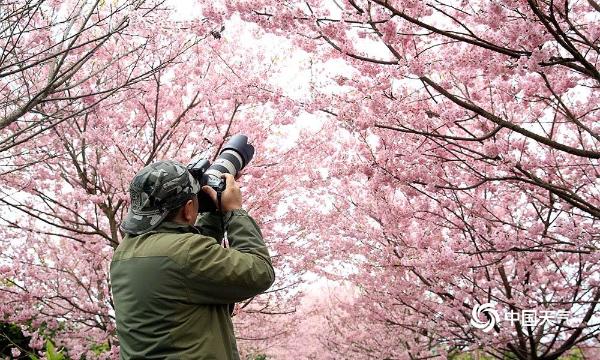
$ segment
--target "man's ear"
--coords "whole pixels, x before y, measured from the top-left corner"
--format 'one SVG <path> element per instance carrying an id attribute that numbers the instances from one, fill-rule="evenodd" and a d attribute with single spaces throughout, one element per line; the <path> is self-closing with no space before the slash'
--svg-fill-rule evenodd
<path id="1" fill-rule="evenodd" d="M 182 216 L 184 220 L 188 223 L 195 223 L 197 215 L 197 214 L 192 198 L 185 203 L 185 204 L 183 208 Z"/>

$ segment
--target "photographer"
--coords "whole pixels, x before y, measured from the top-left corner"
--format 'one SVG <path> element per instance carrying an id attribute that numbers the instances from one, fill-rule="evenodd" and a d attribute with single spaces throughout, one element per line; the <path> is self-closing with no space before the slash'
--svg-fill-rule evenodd
<path id="1" fill-rule="evenodd" d="M 248 299 L 268 289 L 274 281 L 274 273 L 269 254 L 257 224 L 242 208 L 242 198 L 240 190 L 232 175 L 224 174 L 226 185 L 218 202 L 215 190 L 208 186 L 201 187 L 185 166 L 173 161 L 159 161 L 144 168 L 137 173 L 130 185 L 131 207 L 121 226 L 126 235 L 114 253 L 110 270 L 113 297 L 122 359 L 239 359 L 230 313 L 230 304 Z M 199 202 L 198 194 L 201 190 L 216 203 L 220 203 L 220 212 L 208 213 L 198 217 Z M 224 227 L 231 248 L 223 248 L 219 243 Z"/>

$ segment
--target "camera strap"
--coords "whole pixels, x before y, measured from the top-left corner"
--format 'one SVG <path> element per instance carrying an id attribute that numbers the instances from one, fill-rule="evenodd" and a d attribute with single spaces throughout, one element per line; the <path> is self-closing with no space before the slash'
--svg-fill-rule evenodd
<path id="1" fill-rule="evenodd" d="M 221 244 L 224 248 L 228 248 L 229 246 L 226 229 L 225 228 L 224 216 L 225 216 L 224 212 L 222 210 L 222 204 L 221 200 L 222 196 L 222 191 L 217 191 L 217 209 L 220 214 L 220 219 L 221 229 L 223 236 L 222 242 Z"/>

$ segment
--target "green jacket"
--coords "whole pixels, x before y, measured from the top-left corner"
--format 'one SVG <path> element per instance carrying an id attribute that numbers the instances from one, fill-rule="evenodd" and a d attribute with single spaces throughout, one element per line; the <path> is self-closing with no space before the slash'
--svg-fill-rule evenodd
<path id="1" fill-rule="evenodd" d="M 173 223 L 165 222 L 153 231 L 134 237 L 126 235 L 114 254 L 110 268 L 111 282 L 121 354 L 121 359 L 214 359 L 218 360 L 239 359 L 235 337 L 228 304 L 245 300 L 263 292 L 270 287 L 274 280 L 274 270 L 260 231 L 253 219 L 243 210 L 236 210 L 225 216 L 230 248 L 222 248 L 215 239 L 222 239 L 220 219 L 217 215 L 209 214 L 199 218 L 196 227 Z"/>

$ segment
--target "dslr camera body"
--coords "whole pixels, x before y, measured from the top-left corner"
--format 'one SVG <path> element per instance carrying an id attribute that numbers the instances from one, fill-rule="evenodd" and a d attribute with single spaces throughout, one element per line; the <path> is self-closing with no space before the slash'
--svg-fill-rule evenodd
<path id="1" fill-rule="evenodd" d="M 225 144 L 212 165 L 209 160 L 205 158 L 194 160 L 187 165 L 188 170 L 197 181 L 203 186 L 208 185 L 216 191 L 219 202 L 222 193 L 226 187 L 226 183 L 222 175 L 228 173 L 235 177 L 252 159 L 254 155 L 254 147 L 248 143 L 248 137 L 244 135 L 235 135 Z M 217 207 L 212 200 L 209 195 L 201 190 L 198 194 L 199 206 L 199 212 L 212 212 L 217 210 Z"/>

